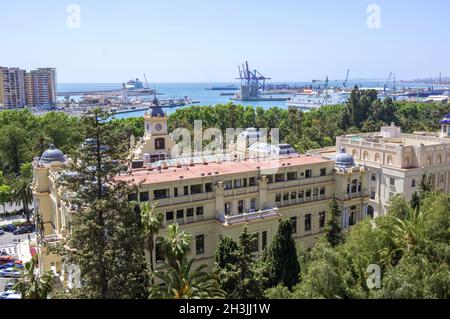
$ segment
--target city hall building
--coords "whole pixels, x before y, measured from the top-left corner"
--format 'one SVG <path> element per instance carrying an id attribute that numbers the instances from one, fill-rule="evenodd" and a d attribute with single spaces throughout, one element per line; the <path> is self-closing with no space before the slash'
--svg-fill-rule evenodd
<path id="1" fill-rule="evenodd" d="M 133 144 L 130 154 L 132 161 L 129 171 L 119 178 L 138 186 L 139 191 L 129 195 L 129 200 L 140 202 L 158 202 L 158 208 L 164 215 L 164 226 L 177 222 L 182 229 L 192 235 L 192 245 L 189 254 L 200 262 L 212 266 L 218 241 L 221 236 L 227 236 L 237 240 L 242 232 L 243 226 L 247 225 L 249 232 L 256 234 L 253 250 L 259 254 L 271 241 L 277 230 L 279 219 L 291 219 L 293 227 L 293 236 L 297 242 L 310 246 L 322 234 L 331 200 L 335 197 L 342 209 L 342 226 L 345 230 L 364 218 L 384 215 L 394 194 L 401 193 L 409 199 L 417 188 L 424 173 L 432 174 L 436 186 L 449 193 L 450 183 L 450 132 L 450 114 L 442 122 L 442 133 L 403 134 L 394 125 L 382 128 L 381 132 L 338 137 L 336 147 L 310 151 L 306 154 L 298 154 L 287 144 L 273 145 L 258 143 L 250 145 L 237 145 L 225 154 L 176 159 L 170 159 L 171 151 L 175 144 L 167 128 L 167 117 L 160 108 L 155 108 L 144 115 L 145 135 Z M 35 210 L 39 215 L 43 226 L 41 239 L 48 242 L 57 241 L 67 235 L 69 222 L 75 209 L 65 197 L 65 190 L 56 185 L 67 159 L 61 151 L 52 146 L 34 161 L 33 193 Z M 44 245 L 38 245 L 40 270 L 56 269 L 59 273 L 63 267 L 59 256 L 46 253 Z M 248 129 L 242 133 L 245 137 L 258 135 L 257 129 Z M 157 263 L 162 260 L 157 247 L 154 257 Z M 165 227 L 160 233 L 164 237 Z"/>

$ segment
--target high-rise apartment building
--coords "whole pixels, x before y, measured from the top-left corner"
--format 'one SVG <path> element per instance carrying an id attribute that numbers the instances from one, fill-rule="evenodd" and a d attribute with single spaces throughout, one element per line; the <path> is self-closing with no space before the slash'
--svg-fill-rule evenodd
<path id="1" fill-rule="evenodd" d="M 14 68 L 0 67 L 0 106 L 8 109 L 15 108 L 20 108 L 26 106 L 26 84 L 25 86 L 26 71 L 18 68 Z"/>
<path id="2" fill-rule="evenodd" d="M 49 107 L 56 104 L 56 86 L 57 80 L 56 73 L 56 69 L 52 68 L 39 68 L 28 73 L 24 70 L 17 68 L 0 67 L 0 107 L 11 109 L 14 108 L 21 108 L 26 106 L 33 107 Z"/>
<path id="3" fill-rule="evenodd" d="M 52 68 L 38 68 L 37 70 L 33 70 L 26 74 L 26 102 L 28 106 L 37 107 L 47 107 L 52 106 L 56 104 L 56 69 Z"/>

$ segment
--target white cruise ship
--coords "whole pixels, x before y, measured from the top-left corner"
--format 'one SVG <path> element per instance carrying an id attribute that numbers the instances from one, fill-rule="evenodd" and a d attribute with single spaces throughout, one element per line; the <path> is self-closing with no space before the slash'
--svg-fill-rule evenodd
<path id="1" fill-rule="evenodd" d="M 349 99 L 351 92 L 343 91 L 339 91 L 339 92 L 328 89 L 321 92 L 310 90 L 305 90 L 301 93 L 294 94 L 290 99 L 286 101 L 286 106 L 291 107 L 296 107 L 302 109 L 308 109 L 319 108 L 325 105 L 332 105 L 345 103 Z"/>

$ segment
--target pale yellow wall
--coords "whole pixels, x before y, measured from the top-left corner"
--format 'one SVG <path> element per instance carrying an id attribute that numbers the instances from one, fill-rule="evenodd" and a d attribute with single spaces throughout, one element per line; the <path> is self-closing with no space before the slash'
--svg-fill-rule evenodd
<path id="1" fill-rule="evenodd" d="M 259 233 L 259 244 L 260 250 L 262 245 L 262 232 L 267 232 L 267 246 L 277 231 L 279 219 L 296 217 L 297 225 L 294 237 L 297 242 L 311 246 L 323 230 L 319 226 L 319 213 L 328 211 L 331 199 L 334 193 L 344 211 L 353 206 L 357 206 L 357 221 L 363 218 L 367 200 L 367 171 L 360 169 L 334 172 L 334 161 L 325 161 L 319 163 L 279 167 L 276 171 L 256 171 L 240 173 L 203 176 L 171 182 L 139 185 L 138 202 L 140 193 L 148 192 L 150 201 L 155 202 L 153 191 L 161 189 L 168 189 L 171 197 L 158 200 L 158 209 L 164 213 L 172 210 L 174 218 L 171 222 L 178 222 L 182 230 L 189 232 L 193 238 L 190 256 L 198 259 L 198 263 L 206 263 L 211 266 L 214 260 L 216 245 L 221 235 L 226 235 L 238 241 L 245 223 L 250 233 Z M 35 165 L 34 194 L 46 222 L 45 235 L 54 235 L 61 236 L 70 218 L 71 212 L 61 199 L 63 191 L 55 186 L 56 173 L 60 167 L 52 167 L 52 165 L 43 167 Z M 143 140 L 138 143 L 136 156 L 141 156 L 145 153 L 155 154 L 154 139 L 158 137 L 166 137 L 166 152 L 170 151 L 175 142 L 170 140 L 167 130 L 166 117 L 154 117 L 145 116 L 146 133 Z M 241 199 L 244 204 L 244 211 L 250 208 L 251 199 L 256 199 L 256 210 L 267 210 L 278 215 L 262 217 L 260 212 L 256 220 L 236 223 L 230 225 L 217 219 L 217 214 L 225 214 L 225 203 L 231 202 L 231 215 L 238 215 L 237 204 Z M 234 180 L 255 177 L 256 184 L 250 187 L 248 179 L 247 187 L 224 189 L 225 182 L 231 180 L 234 187 Z M 347 184 L 357 178 L 362 184 L 362 192 L 350 195 L 346 194 Z M 195 236 L 205 234 L 205 252 L 197 256 L 195 248 Z M 203 193 L 190 194 L 190 185 L 203 184 Z M 58 260 L 56 256 L 47 257 L 41 252 L 45 267 Z M 307 214 L 311 214 L 311 230 L 305 231 L 305 218 Z M 297 179 L 288 181 L 286 175 L 290 172 L 297 172 Z M 304 195 L 303 199 L 298 198 L 292 199 L 290 194 L 302 191 Z M 284 174 L 284 182 L 275 182 L 275 174 Z M 205 193 L 205 183 L 212 183 L 212 192 Z M 194 216 L 187 218 L 186 211 L 190 208 L 194 209 Z M 203 216 L 197 216 L 196 211 L 197 207 L 203 207 Z M 177 210 L 183 210 L 183 219 L 176 219 Z M 156 132 L 154 128 L 157 123 L 163 124 L 162 130 Z M 306 179 L 306 170 L 312 170 L 312 177 Z M 326 168 L 326 176 L 319 176 L 322 168 Z M 168 228 L 162 228 L 160 235 L 164 236 Z M 189 188 L 189 193 L 184 195 L 184 186 Z M 174 196 L 174 188 L 178 188 L 178 197 Z M 311 190 L 311 197 L 306 197 L 307 190 Z M 281 194 L 281 201 L 276 201 L 277 194 Z M 289 194 L 287 201 L 282 197 L 285 193 Z M 324 194 L 319 194 L 322 187 L 326 188 Z M 269 183 L 269 176 L 272 176 L 273 182 Z M 316 188 L 318 192 L 317 196 L 313 195 Z M 165 227 L 170 222 L 165 221 Z"/>
<path id="2" fill-rule="evenodd" d="M 172 149 L 176 143 L 175 141 L 171 139 L 168 133 L 167 122 L 167 117 L 152 117 L 148 115 L 144 115 L 144 126 L 145 132 L 143 137 L 139 140 L 133 153 L 135 159 L 143 159 L 145 152 L 152 155 L 157 154 L 164 154 L 170 159 Z M 155 139 L 164 137 L 165 141 L 165 149 L 155 150 Z M 158 131 L 156 127 L 161 124 L 162 129 Z"/>

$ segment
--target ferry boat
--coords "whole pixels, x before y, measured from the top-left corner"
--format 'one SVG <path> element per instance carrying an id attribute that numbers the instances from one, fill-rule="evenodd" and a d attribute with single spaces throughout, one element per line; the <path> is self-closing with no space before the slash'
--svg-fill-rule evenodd
<path id="1" fill-rule="evenodd" d="M 295 94 L 290 98 L 286 101 L 286 106 L 290 107 L 294 107 L 302 109 L 312 109 L 319 108 L 325 105 L 333 105 L 345 103 L 349 99 L 351 92 L 347 91 L 341 91 L 337 92 L 329 89 L 322 91 L 314 91 L 310 89 L 306 89 L 301 93 Z"/>

